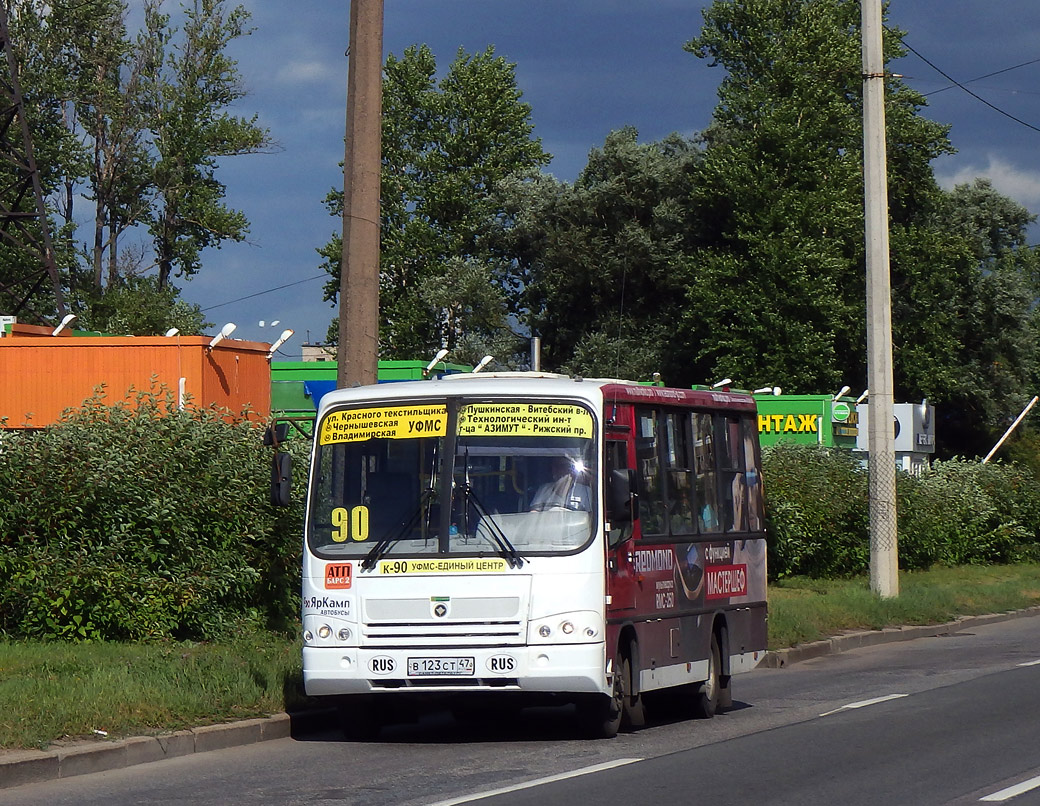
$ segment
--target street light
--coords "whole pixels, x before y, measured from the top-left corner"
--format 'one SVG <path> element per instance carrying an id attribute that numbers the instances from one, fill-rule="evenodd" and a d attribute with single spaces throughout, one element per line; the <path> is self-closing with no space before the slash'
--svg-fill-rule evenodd
<path id="1" fill-rule="evenodd" d="M 449 352 L 447 348 L 441 348 L 431 361 L 422 372 L 424 378 L 428 376 L 439 362 L 443 360 L 447 356 Z"/>
<path id="2" fill-rule="evenodd" d="M 52 331 L 52 336 L 56 336 L 74 320 L 77 318 L 76 314 L 69 313 L 65 315 L 58 326 Z"/>
<path id="3" fill-rule="evenodd" d="M 473 373 L 477 373 L 483 370 L 493 359 L 493 355 L 485 355 L 480 361 L 473 369 Z"/>
<path id="4" fill-rule="evenodd" d="M 294 330 L 290 329 L 284 329 L 279 337 L 270 349 L 267 356 L 268 360 L 272 359 L 275 353 L 282 344 L 283 344 L 294 334 Z"/>
<path id="5" fill-rule="evenodd" d="M 838 401 L 850 391 L 850 387 L 848 385 L 844 385 L 833 397 L 832 399 L 835 403 Z"/>
<path id="6" fill-rule="evenodd" d="M 221 330 L 211 341 L 208 346 L 207 350 L 212 351 L 221 341 L 230 336 L 232 332 L 234 332 L 237 326 L 236 324 L 229 322 L 224 325 Z"/>
<path id="7" fill-rule="evenodd" d="M 712 389 L 727 386 L 733 383 L 732 379 L 727 377 L 715 383 L 711 387 Z"/>

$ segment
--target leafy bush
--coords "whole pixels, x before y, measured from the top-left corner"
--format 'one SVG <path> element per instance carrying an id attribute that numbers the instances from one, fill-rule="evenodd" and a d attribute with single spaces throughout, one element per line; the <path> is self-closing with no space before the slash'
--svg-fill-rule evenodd
<path id="1" fill-rule="evenodd" d="M 898 550 L 900 568 L 919 571 L 935 565 L 953 566 L 1040 559 L 1040 482 L 1028 467 L 1011 464 L 987 464 L 959 459 L 936 463 L 919 477 L 897 473 Z M 847 452 L 813 446 L 780 444 L 762 449 L 771 578 L 794 576 L 842 578 L 865 572 L 869 566 L 868 471 Z"/>
<path id="2" fill-rule="evenodd" d="M 763 479 L 766 496 L 766 520 L 769 533 L 769 567 L 771 576 L 778 578 L 794 575 L 820 577 L 845 577 L 862 571 L 869 562 L 867 499 L 867 476 L 849 452 L 809 445 L 780 443 L 763 449 Z"/>
<path id="3" fill-rule="evenodd" d="M 102 392 L 52 426 L 36 432 L 7 432 L 0 451 L 0 580 L 0 630 L 11 635 L 82 639 L 211 638 L 250 624 L 286 622 L 297 610 L 300 529 L 302 522 L 302 462 L 298 462 L 297 502 L 286 510 L 269 504 L 271 449 L 263 447 L 259 423 L 217 409 L 178 408 L 171 393 L 156 388 L 107 406 Z"/>
<path id="4" fill-rule="evenodd" d="M 1009 562 L 1013 557 L 1016 546 L 1029 540 L 1029 529 L 1016 518 L 1016 513 L 1001 505 L 1000 500 L 1007 487 L 1008 467 L 954 459 L 946 462 L 936 462 L 920 478 L 906 477 L 901 479 L 901 493 L 898 504 L 900 529 L 899 551 L 902 568 L 923 569 L 937 564 L 949 566 Z"/>

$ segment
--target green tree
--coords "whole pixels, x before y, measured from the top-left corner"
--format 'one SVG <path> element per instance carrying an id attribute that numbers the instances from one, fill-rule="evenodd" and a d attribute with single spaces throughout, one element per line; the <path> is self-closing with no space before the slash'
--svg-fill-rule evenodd
<path id="1" fill-rule="evenodd" d="M 503 232 L 502 256 L 515 256 L 515 268 L 509 278 L 515 314 L 542 340 L 545 367 L 597 376 L 648 378 L 660 371 L 670 383 L 685 374 L 676 358 L 673 323 L 681 314 L 687 277 L 684 254 L 692 233 L 700 226 L 688 216 L 691 177 L 701 153 L 692 141 L 674 135 L 658 143 L 640 144 L 634 128 L 625 128 L 609 134 L 602 148 L 592 149 L 587 165 L 572 185 L 545 176 L 536 182 L 509 185 L 508 225 Z"/>
<path id="2" fill-rule="evenodd" d="M 500 281 L 508 266 L 492 245 L 499 223 L 503 205 L 497 191 L 506 180 L 528 180 L 550 159 L 532 133 L 529 105 L 521 101 L 513 66 L 491 49 L 471 56 L 460 50 L 444 77 L 437 82 L 435 57 L 427 46 L 412 46 L 401 57 L 389 56 L 384 68 L 381 195 L 380 353 L 383 358 L 414 358 L 448 345 L 454 360 L 475 361 L 487 351 L 500 355 L 516 350 L 516 340 Z M 341 238 L 337 235 L 319 251 L 332 278 L 326 287 L 326 299 L 335 300 L 339 289 Z M 327 199 L 332 214 L 342 216 L 342 190 L 334 190 Z"/>
<path id="3" fill-rule="evenodd" d="M 695 203 L 706 226 L 702 248 L 691 257 L 693 278 L 682 324 L 693 364 L 703 376 L 729 375 L 748 385 L 778 384 L 791 391 L 818 392 L 865 381 L 861 66 L 858 4 L 841 0 L 718 0 L 704 11 L 705 26 L 685 49 L 726 69 L 696 184 Z M 889 163 L 893 228 L 924 228 L 939 196 L 929 162 L 949 149 L 945 128 L 918 115 L 924 99 L 893 77 L 887 83 Z M 914 267 L 901 262 L 898 236 L 893 236 L 893 286 L 915 282 Z M 886 41 L 886 58 L 898 56 L 899 33 L 890 31 Z M 906 342 L 914 329 L 914 321 L 900 322 Z"/>
<path id="4" fill-rule="evenodd" d="M 23 97 L 25 115 L 44 196 L 58 193 L 68 172 L 82 177 L 86 170 L 85 152 L 66 123 L 68 114 L 67 103 L 74 93 L 67 62 L 70 54 L 78 44 L 67 31 L 58 31 L 51 21 L 52 12 L 47 4 L 33 0 L 8 4 L 10 47 L 14 55 Z M 6 223 L 5 230 L 10 237 L 0 241 L 0 308 L 27 321 L 51 321 L 55 314 L 56 300 L 51 281 L 44 279 L 42 259 L 43 230 L 34 219 Z M 4 160 L 0 168 L 0 203 L 14 211 L 35 215 L 36 205 L 32 188 L 18 172 L 15 161 Z M 50 226 L 63 282 L 67 282 L 69 267 L 75 264 L 75 248 L 55 234 L 55 228 Z M 21 137 L 21 123 L 16 117 L 4 131 L 4 140 L 19 154 L 26 154 Z"/>
<path id="5" fill-rule="evenodd" d="M 1021 205 L 996 191 L 987 179 L 978 179 L 949 191 L 945 219 L 950 229 L 967 241 L 972 263 L 971 281 L 966 284 L 963 324 L 959 341 L 959 369 L 943 398 L 947 404 L 942 419 L 943 431 L 957 436 L 953 452 L 969 455 L 984 455 L 1037 389 L 1038 319 L 1036 309 L 1040 271 L 1040 256 L 1035 248 L 1027 245 L 1028 228 L 1036 219 Z"/>
<path id="6" fill-rule="evenodd" d="M 80 326 L 102 332 L 140 336 L 164 333 L 175 326 L 183 335 L 199 335 L 214 324 L 207 321 L 199 306 L 179 299 L 179 290 L 171 284 L 160 289 L 156 275 L 132 275 L 128 277 L 121 277 L 96 298 L 81 317 Z"/>
<path id="7" fill-rule="evenodd" d="M 173 275 L 189 276 L 200 270 L 202 249 L 245 237 L 248 227 L 244 215 L 224 205 L 225 187 L 215 178 L 220 158 L 260 150 L 269 143 L 268 134 L 252 120 L 229 115 L 228 107 L 245 96 L 235 63 L 225 53 L 230 42 L 247 34 L 248 13 L 241 6 L 229 7 L 224 0 L 194 0 L 184 8 L 183 31 L 174 26 L 159 0 L 145 2 L 144 27 L 133 40 L 126 29 L 126 0 L 94 0 L 89 3 L 49 4 L 33 0 L 22 0 L 11 5 L 11 26 L 43 189 L 60 220 L 54 244 L 62 276 L 81 321 L 116 322 L 135 332 L 141 322 L 164 317 L 141 316 L 141 309 L 163 309 L 176 318 L 183 315 L 166 292 Z M 43 285 L 30 285 L 39 272 L 39 256 L 5 242 L 0 245 L 0 295 L 5 310 L 31 320 L 52 318 L 55 304 Z M 82 247 L 78 244 L 73 205 L 81 195 L 94 202 L 94 226 Z M 140 249 L 122 247 L 120 238 L 133 227 L 148 227 L 156 249 L 153 261 Z M 132 279 L 157 266 L 157 297 L 135 304 L 133 290 L 148 295 L 153 283 Z M 8 189 L 10 166 L 0 166 L 0 179 Z M 128 304 L 125 318 L 113 314 L 114 304 Z M 31 195 L 22 197 L 18 209 L 30 210 Z"/>
<path id="8" fill-rule="evenodd" d="M 228 108 L 246 95 L 235 63 L 225 52 L 230 43 L 248 33 L 249 12 L 242 6 L 229 7 L 224 0 L 197 0 L 185 6 L 183 36 L 177 40 L 168 15 L 161 12 L 162 0 L 145 1 L 145 29 L 140 38 L 142 105 L 148 120 L 154 154 L 151 182 L 153 197 L 149 228 L 153 236 L 160 289 L 167 286 L 173 276 L 191 276 L 200 270 L 202 249 L 220 246 L 225 240 L 243 241 L 249 228 L 244 214 L 223 204 L 226 188 L 217 178 L 218 163 L 222 158 L 258 152 L 271 145 L 268 131 L 258 125 L 256 116 L 248 119 L 229 114 Z"/>

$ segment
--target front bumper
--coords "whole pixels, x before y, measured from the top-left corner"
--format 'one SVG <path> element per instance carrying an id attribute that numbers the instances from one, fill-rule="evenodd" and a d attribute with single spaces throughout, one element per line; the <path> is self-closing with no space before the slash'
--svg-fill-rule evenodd
<path id="1" fill-rule="evenodd" d="M 303 647 L 303 674 L 306 693 L 312 696 L 360 694 L 380 694 L 396 692 L 450 693 L 468 691 L 509 691 L 551 693 L 609 693 L 605 664 L 605 646 L 601 642 L 572 645 L 518 646 L 495 648 L 463 647 L 433 650 L 427 647 L 384 649 Z M 473 673 L 464 676 L 408 675 L 409 659 L 461 658 L 473 658 Z"/>

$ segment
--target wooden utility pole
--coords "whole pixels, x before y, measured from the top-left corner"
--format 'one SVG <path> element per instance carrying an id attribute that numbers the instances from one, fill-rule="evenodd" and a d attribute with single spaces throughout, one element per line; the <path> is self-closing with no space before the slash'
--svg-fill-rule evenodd
<path id="1" fill-rule="evenodd" d="M 868 442 L 869 456 L 869 512 L 871 589 L 883 598 L 895 597 L 899 593 L 893 414 L 893 378 L 888 203 L 885 112 L 885 70 L 883 54 L 881 0 L 862 0 L 861 7 L 864 102 L 864 154 L 868 372 L 869 404 Z"/>
<path id="2" fill-rule="evenodd" d="M 377 382 L 379 319 L 378 307 L 379 287 L 381 131 L 383 0 L 350 0 L 350 32 L 344 172 L 343 229 L 341 263 L 337 384 L 339 388 Z"/>

